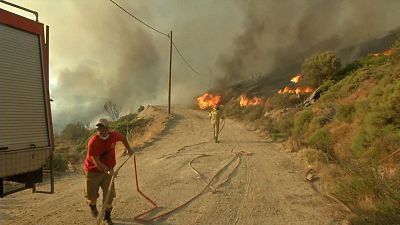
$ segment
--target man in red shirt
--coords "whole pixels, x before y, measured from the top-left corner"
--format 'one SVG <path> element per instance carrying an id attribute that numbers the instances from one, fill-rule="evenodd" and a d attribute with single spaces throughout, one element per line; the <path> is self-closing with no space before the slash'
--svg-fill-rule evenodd
<path id="1" fill-rule="evenodd" d="M 109 122 L 105 119 L 100 119 L 96 124 L 97 133 L 88 141 L 88 149 L 84 165 L 86 181 L 85 193 L 87 201 L 90 207 L 91 211 L 93 217 L 97 217 L 98 213 L 96 205 L 99 196 L 98 192 L 100 186 L 103 192 L 103 204 L 106 209 L 104 219 L 105 224 L 113 224 L 111 220 L 112 200 L 116 196 L 114 184 L 112 186 L 111 193 L 111 197 L 108 202 L 104 202 L 106 197 L 111 180 L 111 177 L 114 176 L 114 166 L 116 165 L 115 148 L 116 142 L 121 141 L 128 151 L 131 156 L 134 153 L 125 137 L 117 132 L 109 129 Z"/>

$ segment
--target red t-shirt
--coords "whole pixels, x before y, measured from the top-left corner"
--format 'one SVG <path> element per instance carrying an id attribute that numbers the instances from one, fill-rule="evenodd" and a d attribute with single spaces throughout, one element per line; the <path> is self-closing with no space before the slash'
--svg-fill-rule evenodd
<path id="1" fill-rule="evenodd" d="M 115 146 L 116 142 L 124 140 L 124 136 L 119 133 L 115 131 L 109 131 L 109 137 L 106 141 L 101 139 L 98 134 L 94 135 L 88 142 L 88 149 L 86 157 L 84 164 L 84 168 L 86 172 L 102 172 L 98 170 L 93 161 L 92 156 L 100 156 L 100 160 L 108 167 L 113 167 L 116 165 L 115 150 Z"/>

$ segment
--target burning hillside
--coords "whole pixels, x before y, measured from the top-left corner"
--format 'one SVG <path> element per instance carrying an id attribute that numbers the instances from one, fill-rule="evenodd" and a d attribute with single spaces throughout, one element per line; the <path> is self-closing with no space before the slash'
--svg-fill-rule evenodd
<path id="1" fill-rule="evenodd" d="M 372 53 L 371 55 L 376 57 L 381 56 L 391 56 L 392 54 L 392 49 L 388 48 L 390 49 L 387 49 L 384 51 L 380 53 Z"/>
<path id="2" fill-rule="evenodd" d="M 262 99 L 259 97 L 248 98 L 245 94 L 242 94 L 240 97 L 240 101 L 239 103 L 241 107 L 249 106 L 253 106 L 260 105 L 262 103 Z"/>
<path id="3" fill-rule="evenodd" d="M 288 93 L 291 94 L 295 94 L 299 95 L 305 93 L 312 93 L 314 90 L 314 88 L 308 87 L 291 87 L 285 86 L 285 87 L 279 90 L 278 93 L 279 94 L 284 94 Z M 300 74 L 296 74 L 290 81 L 294 83 L 294 84 L 298 84 L 301 79 L 302 79 L 302 75 Z"/>

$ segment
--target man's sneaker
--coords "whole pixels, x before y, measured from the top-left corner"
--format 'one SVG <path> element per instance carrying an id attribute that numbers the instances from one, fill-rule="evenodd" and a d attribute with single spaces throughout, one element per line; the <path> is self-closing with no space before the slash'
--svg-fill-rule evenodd
<path id="1" fill-rule="evenodd" d="M 98 211 L 96 205 L 89 205 L 91 213 L 92 216 L 96 218 L 98 215 Z"/>

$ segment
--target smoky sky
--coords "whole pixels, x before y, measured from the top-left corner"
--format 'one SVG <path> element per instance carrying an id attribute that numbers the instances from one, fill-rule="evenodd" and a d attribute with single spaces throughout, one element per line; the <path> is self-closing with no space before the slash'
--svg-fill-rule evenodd
<path id="1" fill-rule="evenodd" d="M 173 50 L 172 79 L 172 104 L 193 103 L 193 99 L 214 86 L 220 84 L 227 86 L 252 77 L 262 75 L 286 79 L 292 74 L 274 73 L 270 71 L 283 71 L 300 63 L 311 54 L 328 50 L 335 51 L 375 38 L 383 36 L 400 25 L 400 0 L 337 0 L 333 1 L 321 0 L 204 0 L 168 0 L 125 1 L 115 0 L 124 8 L 166 34 L 173 30 L 173 40 L 190 63 L 200 74 L 194 74 Z M 110 100 L 123 108 L 123 113 L 135 111 L 139 105 L 156 104 L 167 104 L 169 60 L 169 39 L 149 29 L 124 13 L 109 1 L 85 0 L 61 0 L 57 1 L 47 0 L 35 1 L 15 0 L 16 3 L 39 12 L 39 19 L 45 24 L 50 26 L 50 77 L 53 118 L 55 126 L 59 129 L 69 123 L 78 121 L 86 123 L 102 115 L 104 102 Z M 348 61 L 357 56 L 355 47 L 350 57 L 341 61 Z"/>
<path id="2" fill-rule="evenodd" d="M 54 100 L 53 104 L 54 123 L 58 131 L 68 123 L 93 121 L 96 117 L 103 116 L 103 106 L 105 102 L 110 100 L 122 107 L 123 114 L 130 112 L 135 112 L 139 105 L 156 104 L 167 104 L 169 61 L 169 38 L 152 31 L 142 24 L 127 15 L 108 1 L 61 1 L 57 3 L 51 1 L 41 4 L 32 4 L 42 10 L 41 18 L 50 25 L 53 48 L 51 46 L 51 96 Z M 174 30 L 174 41 L 188 61 L 198 70 L 207 74 L 195 75 L 185 64 L 175 50 L 173 51 L 172 80 L 172 104 L 192 103 L 193 97 L 210 87 L 209 74 L 216 59 L 224 47 L 228 48 L 231 39 L 242 29 L 230 17 L 230 13 L 238 14 L 239 10 L 238 5 L 234 2 L 224 0 L 216 2 L 212 0 L 202 1 L 177 1 L 168 2 L 152 1 L 117 1 L 120 5 L 160 31 L 166 33 L 170 30 Z M 60 13 L 49 13 L 48 8 L 53 8 Z M 224 34 L 226 38 L 216 38 Z M 221 28 L 229 28 L 227 31 Z"/>
<path id="3" fill-rule="evenodd" d="M 165 73 L 160 68 L 160 56 L 147 32 L 140 27 L 135 26 L 120 13 L 115 14 L 109 7 L 97 7 L 87 10 L 92 5 L 80 3 L 74 9 L 77 15 L 86 17 L 89 19 L 80 21 L 81 33 L 74 33 L 76 44 L 73 49 L 67 49 L 79 59 L 79 54 L 85 48 L 90 49 L 92 44 L 95 43 L 95 56 L 76 61 L 61 69 L 58 74 L 56 84 L 52 90 L 52 96 L 54 100 L 55 118 L 61 128 L 67 123 L 78 121 L 88 123 L 96 117 L 105 116 L 103 106 L 106 101 L 110 101 L 122 107 L 122 113 L 134 111 L 133 107 L 156 99 L 161 75 Z M 80 39 L 80 35 L 85 36 Z"/>
<path id="4" fill-rule="evenodd" d="M 342 0 L 333 1 L 317 0 L 300 0 L 269 1 L 253 0 L 240 2 L 245 12 L 244 31 L 233 40 L 232 48 L 228 51 L 221 54 L 216 63 L 220 70 L 219 85 L 225 86 L 248 78 L 255 75 L 284 76 L 288 78 L 289 74 L 275 74 L 270 72 L 301 63 L 304 59 L 312 54 L 325 51 L 332 51 L 337 52 L 341 49 L 382 36 L 395 29 L 400 27 L 400 1 L 392 0 L 379 1 L 371 0 L 356 0 L 352 1 Z M 358 55 L 356 54 L 341 60 L 345 63 Z"/>

